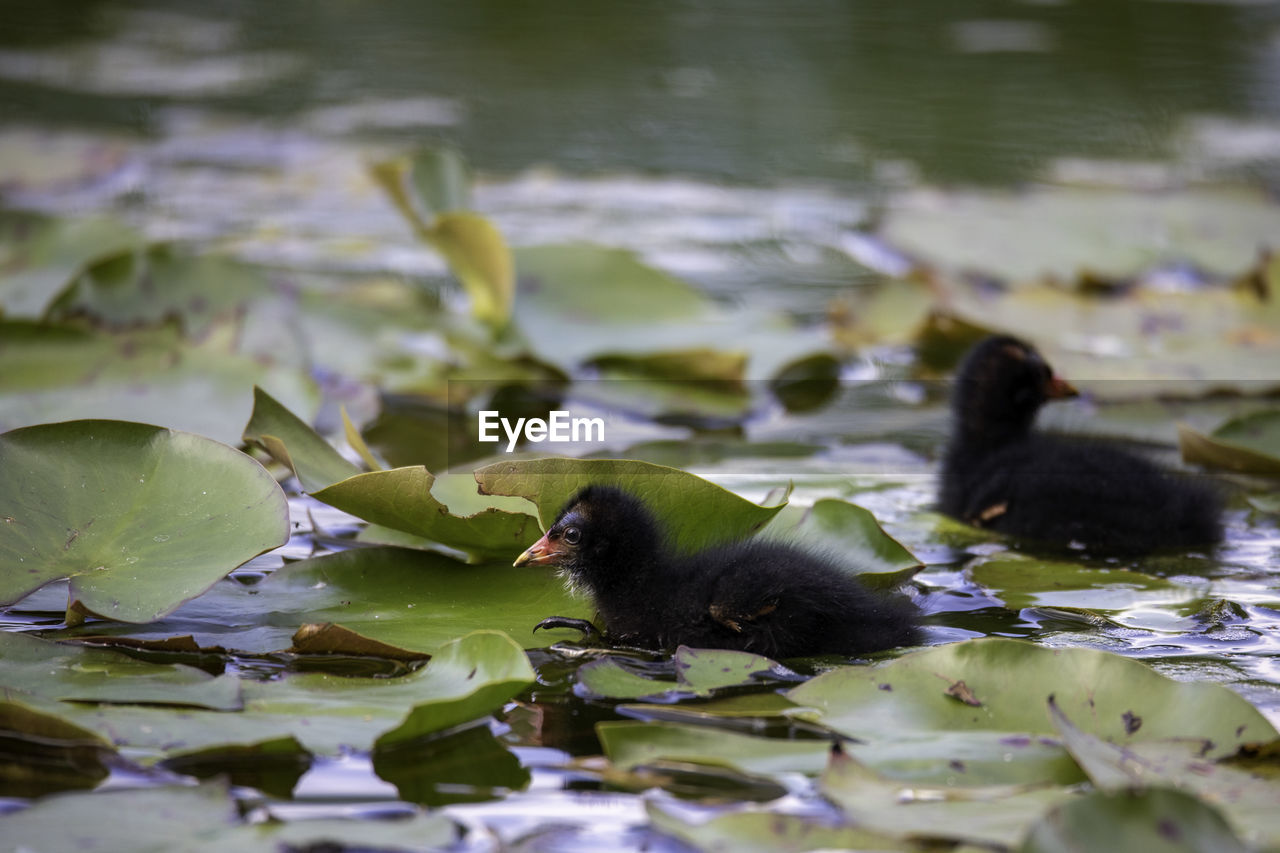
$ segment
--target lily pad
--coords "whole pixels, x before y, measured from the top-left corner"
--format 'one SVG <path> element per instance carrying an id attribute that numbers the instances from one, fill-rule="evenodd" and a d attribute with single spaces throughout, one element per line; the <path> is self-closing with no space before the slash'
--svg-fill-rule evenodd
<path id="1" fill-rule="evenodd" d="M 176 773 L 207 779 L 224 774 L 232 785 L 253 787 L 275 797 L 286 798 L 291 796 L 298 781 L 311 767 L 311 756 L 293 736 L 269 739 L 260 743 L 217 746 L 175 755 L 161 762 L 161 766 Z"/>
<path id="2" fill-rule="evenodd" d="M 446 545 L 477 558 L 514 558 L 521 550 L 534 542 L 538 534 L 535 520 L 525 513 L 508 511 L 491 506 L 466 516 L 455 515 L 431 494 L 435 477 L 423 467 L 416 466 L 360 474 L 313 492 L 315 498 L 368 521 Z"/>
<path id="3" fill-rule="evenodd" d="M 72 281 L 48 308 L 45 317 L 59 322 L 79 317 L 106 328 L 134 328 L 175 319 L 187 334 L 198 336 L 206 334 L 213 318 L 242 306 L 265 289 L 266 283 L 261 271 L 224 256 L 191 254 L 162 243 L 142 249 L 135 248 L 97 259 Z"/>
<path id="4" fill-rule="evenodd" d="M 607 657 L 584 664 L 577 670 L 577 689 L 590 695 L 615 699 L 626 699 L 673 694 L 708 696 L 719 688 L 756 683 L 771 673 L 786 672 L 781 666 L 768 658 L 746 652 L 723 650 L 696 649 L 681 645 L 672 660 L 678 680 L 672 681 L 650 677 L 632 667 L 624 666 L 613 657 Z"/>
<path id="5" fill-rule="evenodd" d="M 890 587 L 899 585 L 922 567 L 922 563 L 903 546 L 885 532 L 867 509 L 839 499 L 821 498 L 808 508 L 788 506 L 777 514 L 760 535 L 785 540 L 819 552 L 834 559 L 877 587 Z"/>
<path id="6" fill-rule="evenodd" d="M 1273 409 L 1248 415 L 1227 422 L 1206 436 L 1186 427 L 1179 428 L 1179 440 L 1184 461 L 1191 463 L 1246 473 L 1280 476 L 1280 411 Z"/>
<path id="7" fill-rule="evenodd" d="M 69 646 L 11 632 L 0 632 L 0 659 L 4 664 L 0 686 L 66 702 L 153 705 L 197 707 L 215 710 L 236 710 L 242 706 L 239 680 L 230 676 L 212 676 L 201 670 L 186 666 L 148 663 L 115 651 Z"/>
<path id="8" fill-rule="evenodd" d="M 770 775 L 784 773 L 818 774 L 825 767 L 832 744 L 823 740 L 800 740 L 760 737 L 710 727 L 657 722 L 608 721 L 596 724 L 596 732 L 606 755 L 614 765 L 627 769 L 661 760 L 679 760 L 730 767 L 749 773 Z"/>
<path id="9" fill-rule="evenodd" d="M 35 319 L 43 316 L 49 304 L 66 285 L 89 264 L 97 259 L 143 244 L 141 235 L 113 219 L 99 218 L 73 219 L 52 219 L 32 213 L 5 211 L 0 213 L 0 282 L 0 312 L 11 318 Z"/>
<path id="10" fill-rule="evenodd" d="M 1206 760 L 1205 755 L 1213 745 L 1198 739 L 1164 739 L 1121 746 L 1082 731 L 1051 701 L 1049 709 L 1054 724 L 1066 747 L 1098 788 L 1105 791 L 1120 792 L 1132 787 L 1165 787 L 1179 789 L 1214 804 L 1228 820 L 1240 837 L 1254 847 L 1273 848 L 1280 844 L 1280 815 L 1276 808 L 1276 779 L 1251 773 L 1248 768 L 1223 761 Z M 1140 726 L 1145 722 L 1135 718 L 1133 725 Z"/>
<path id="11" fill-rule="evenodd" d="M 189 853 L 273 853 L 283 849 L 382 849 L 423 853 L 446 847 L 458 840 L 459 828 L 442 814 L 420 815 L 401 820 L 309 820 L 249 824 L 242 822 L 236 802 L 230 795 L 224 782 L 215 781 L 193 786 L 122 789 L 86 794 L 70 794 L 47 797 L 26 809 L 0 817 L 0 851 L 91 850 L 128 850 L 143 853 L 174 851 Z"/>
<path id="12" fill-rule="evenodd" d="M 240 326 L 234 322 L 220 323 L 214 331 L 199 342 L 187 340 L 178 329 L 168 326 L 110 333 L 89 332 L 74 326 L 0 320 L 0 359 L 7 367 L 0 374 L 0 429 L 84 418 L 114 418 L 147 422 L 204 435 L 226 443 L 238 444 L 250 407 L 250 389 L 255 383 L 269 388 L 298 411 L 309 405 L 315 394 L 314 381 L 281 350 L 278 339 L 271 353 L 248 356 L 241 351 Z"/>
<path id="13" fill-rule="evenodd" d="M 269 653 L 284 650 L 293 643 L 295 634 L 303 625 L 333 623 L 362 636 L 413 654 L 434 654 L 441 646 L 466 633 L 487 629 L 504 630 L 528 649 L 545 644 L 544 636 L 533 634 L 533 626 L 549 615 L 590 618 L 591 607 L 567 593 L 562 582 L 544 573 L 513 568 L 508 562 L 467 565 L 437 553 L 391 547 L 365 547 L 287 564 L 251 587 L 227 580 L 157 623 L 146 626 L 87 626 L 82 632 L 156 640 L 190 634 L 201 648 L 219 646 L 245 653 Z"/>
<path id="14" fill-rule="evenodd" d="M 969 572 L 975 582 L 993 591 L 1011 609 L 1030 607 L 1073 607 L 1115 611 L 1130 609 L 1138 605 L 1155 606 L 1191 603 L 1204 592 L 1156 577 L 1129 570 L 1091 568 L 1072 563 L 1037 559 L 1018 554 L 1009 554 L 990 559 L 971 568 Z"/>
<path id="15" fill-rule="evenodd" d="M 400 799 L 428 806 L 497 799 L 528 786 L 532 775 L 509 750 L 484 726 L 474 726 L 446 736 L 402 740 L 389 749 L 381 740 L 372 754 L 373 768 L 379 777 L 396 786 Z"/>
<path id="16" fill-rule="evenodd" d="M 261 388 L 254 386 L 254 410 L 244 429 L 243 441 L 260 447 L 278 461 L 292 469 L 305 491 L 313 492 L 359 473 L 359 469 L 344 457 L 308 425 Z"/>
<path id="17" fill-rule="evenodd" d="M 425 694 L 433 698 L 414 706 L 401 725 L 381 736 L 376 743 L 377 748 L 385 748 L 446 729 L 483 716 L 510 699 L 535 680 L 535 675 L 521 646 L 504 633 L 496 631 L 479 631 L 467 635 L 442 647 L 432 658 L 421 686 Z"/>
<path id="18" fill-rule="evenodd" d="M 476 470 L 474 474 L 482 494 L 522 496 L 536 504 L 543 529 L 548 528 L 570 497 L 583 487 L 593 484 L 606 484 L 626 489 L 644 501 L 654 513 L 676 547 L 691 550 L 714 543 L 744 538 L 762 529 L 784 504 L 760 507 L 714 484 L 681 470 L 630 460 L 583 460 L 563 458 L 538 459 L 495 463 Z"/>
<path id="19" fill-rule="evenodd" d="M 721 815 L 705 821 L 692 822 L 650 801 L 647 807 L 652 826 L 659 831 L 674 837 L 697 850 L 732 850 L 744 853 L 832 849 L 849 850 L 915 850 L 915 845 L 899 841 L 865 828 L 845 825 L 833 825 L 829 820 L 763 811 L 746 811 Z"/>
<path id="20" fill-rule="evenodd" d="M 480 215 L 465 211 L 444 211 L 427 221 L 418 213 L 407 180 L 415 165 L 405 157 L 374 164 L 370 172 L 375 181 L 390 197 L 394 205 L 409 222 L 419 237 L 443 256 L 471 299 L 472 314 L 479 320 L 497 328 L 505 325 L 510 316 L 515 292 L 515 275 L 512 254 L 500 232 L 491 222 Z"/>
<path id="21" fill-rule="evenodd" d="M 892 201 L 882 233 L 890 243 L 916 256 L 955 270 L 965 270 L 1022 283 L 1050 276 L 1069 281 L 1084 271 L 1114 278 L 1127 278 L 1159 264 L 1190 263 L 1224 276 L 1238 275 L 1254 263 L 1259 247 L 1270 244 L 1280 229 L 1280 207 L 1258 190 L 1228 187 L 1197 187 L 1179 192 L 1137 193 L 1127 190 L 1044 185 L 1025 192 L 962 191 L 943 193 L 928 189 L 902 194 Z"/>
<path id="22" fill-rule="evenodd" d="M 894 742 L 914 744 L 922 767 L 936 760 L 933 778 L 963 784 L 971 777 L 983 783 L 1071 782 L 1081 778 L 1073 760 L 1052 741 L 1055 732 L 1045 708 L 1049 695 L 1088 731 L 1122 744 L 1167 737 L 1196 737 L 1214 742 L 1210 755 L 1231 754 L 1240 743 L 1275 737 L 1275 730 L 1258 711 L 1238 695 L 1219 684 L 1175 682 L 1153 671 L 1143 663 L 1105 652 L 1073 648 L 1052 649 L 1021 641 L 989 637 L 925 650 L 870 668 L 842 667 L 819 676 L 787 693 L 789 700 L 818 710 L 800 716 L 867 743 L 867 748 Z M 1136 733 L 1130 726 L 1134 716 L 1146 721 Z M 859 743 L 849 745 L 852 756 L 861 757 Z M 947 755 L 961 750 L 970 757 L 960 759 Z"/>
<path id="23" fill-rule="evenodd" d="M 288 510 L 282 490 L 260 465 L 242 453 L 207 438 L 147 425 L 112 421 L 78 421 L 19 429 L 0 436 L 0 602 L 10 604 L 55 579 L 71 578 L 70 599 L 92 613 L 125 622 L 151 622 L 202 593 L 239 564 L 288 540 Z"/>
<path id="24" fill-rule="evenodd" d="M 0 796 L 33 798 L 56 792 L 94 787 L 109 775 L 108 764 L 114 761 L 116 753 L 109 743 L 94 732 L 71 723 L 54 714 L 47 713 L 15 698 L 15 691 L 0 687 L 0 782 Z"/>
<path id="25" fill-rule="evenodd" d="M 820 783 L 823 794 L 837 804 L 854 825 L 905 841 L 923 842 L 938 841 L 1007 847 L 1017 843 L 1025 834 L 1027 827 L 1053 806 L 1075 796 L 1068 788 L 1059 787 L 1003 785 L 997 786 L 926 786 L 916 782 L 906 783 L 884 778 L 842 752 L 834 752 Z"/>
<path id="26" fill-rule="evenodd" d="M 1248 848 L 1234 835 L 1219 811 L 1203 801 L 1180 791 L 1156 788 L 1148 790 L 1096 791 L 1054 809 L 1033 826 L 1019 850 L 1023 853 L 1065 853 L 1083 850 L 1139 850 L 1157 853 L 1196 853 L 1210 850 L 1223 853 L 1244 853 Z"/>

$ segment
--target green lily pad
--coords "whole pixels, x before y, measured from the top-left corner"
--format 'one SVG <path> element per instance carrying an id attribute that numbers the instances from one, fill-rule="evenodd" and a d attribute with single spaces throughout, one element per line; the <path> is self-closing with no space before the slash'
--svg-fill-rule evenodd
<path id="1" fill-rule="evenodd" d="M 1124 190 L 1045 185 L 1026 192 L 959 191 L 940 194 L 932 189 L 901 195 L 892 203 L 882 233 L 889 242 L 913 255 L 955 270 L 972 271 L 1021 283 L 1047 277 L 1069 280 L 1084 272 L 1124 279 L 1161 263 L 1188 262 L 1224 276 L 1235 276 L 1254 264 L 1259 247 L 1269 245 L 1280 230 L 1280 209 L 1260 191 L 1227 187 L 1197 187 L 1178 192 L 1140 193 Z"/>
<path id="2" fill-rule="evenodd" d="M 1227 422 L 1207 436 L 1185 427 L 1179 428 L 1179 440 L 1183 458 L 1186 462 L 1246 473 L 1280 476 L 1280 411 L 1272 409 L 1247 415 Z"/>
<path id="3" fill-rule="evenodd" d="M 1148 790 L 1096 791 L 1054 809 L 1032 827 L 1019 850 L 1023 853 L 1065 853 L 1084 850 L 1140 850 L 1155 853 L 1196 853 L 1209 850 L 1224 853 L 1243 853 L 1248 849 L 1233 833 L 1221 814 L 1207 803 L 1180 791 L 1156 788 Z"/>
<path id="4" fill-rule="evenodd" d="M 493 800 L 527 787 L 532 776 L 511 751 L 504 747 L 485 726 L 474 726 L 443 737 L 418 738 L 400 741 L 392 748 L 387 748 L 380 740 L 372 755 L 373 768 L 379 777 L 396 786 L 400 799 L 432 807 L 454 803 Z"/>
<path id="5" fill-rule="evenodd" d="M 1221 810 L 1240 837 L 1255 847 L 1275 848 L 1280 842 L 1280 813 L 1276 808 L 1276 778 L 1251 773 L 1246 766 L 1235 766 L 1227 762 L 1206 760 L 1204 756 L 1214 745 L 1194 738 L 1164 739 L 1121 746 L 1082 731 L 1051 701 L 1049 709 L 1054 725 L 1068 750 L 1100 790 L 1118 792 L 1133 787 L 1162 787 L 1175 788 L 1197 796 Z M 1130 725 L 1141 726 L 1144 721 L 1135 718 Z"/>
<path id="6" fill-rule="evenodd" d="M 298 781 L 311 767 L 311 756 L 293 736 L 286 736 L 251 744 L 241 744 L 211 747 L 174 755 L 161 762 L 161 766 L 176 773 L 207 779 L 225 774 L 232 785 L 253 787 L 271 796 L 287 799 L 291 796 Z"/>
<path id="7" fill-rule="evenodd" d="M 605 754 L 614 765 L 627 769 L 661 760 L 678 760 L 729 767 L 749 773 L 769 775 L 798 772 L 813 775 L 819 773 L 826 765 L 831 742 L 820 740 L 800 740 L 760 737 L 704 726 L 658 722 L 608 721 L 596 724 L 596 730 Z"/>
<path id="8" fill-rule="evenodd" d="M 45 712 L 17 698 L 20 694 L 8 688 L 0 688 L 0 785 L 0 796 L 33 798 L 61 791 L 94 787 L 109 775 L 108 764 L 114 761 L 116 753 L 110 744 L 94 732 L 71 723 L 54 714 Z"/>
<path id="9" fill-rule="evenodd" d="M 787 692 L 789 700 L 818 710 L 801 716 L 867 743 L 867 750 L 884 743 L 913 743 L 917 751 L 916 779 L 933 762 L 932 779 L 963 784 L 971 778 L 983 783 L 1075 782 L 1081 775 L 1074 762 L 1052 739 L 1055 733 L 1043 703 L 1051 696 L 1089 731 L 1121 743 L 1169 737 L 1195 737 L 1213 741 L 1212 755 L 1230 754 L 1240 743 L 1275 737 L 1274 728 L 1245 699 L 1219 684 L 1174 682 L 1132 659 L 1090 649 L 1051 649 L 1021 641 L 989 638 L 926 649 L 871 668 L 840 667 Z M 1133 717 L 1146 721 L 1139 731 L 1130 731 Z M 849 744 L 851 755 L 861 758 L 860 743 Z"/>
<path id="10" fill-rule="evenodd" d="M 1072 607 L 1114 611 L 1126 610 L 1139 605 L 1158 606 L 1190 603 L 1203 594 L 1189 587 L 1135 571 L 1091 568 L 1072 563 L 1041 560 L 1018 554 L 1009 554 L 990 559 L 971 568 L 969 572 L 975 582 L 993 591 L 1011 609 L 1030 607 Z"/>
<path id="11" fill-rule="evenodd" d="M 732 850 L 744 853 L 813 850 L 915 850 L 915 846 L 865 828 L 833 824 L 825 819 L 760 811 L 744 811 L 721 815 L 708 820 L 694 822 L 667 811 L 652 801 L 646 804 L 651 824 L 659 832 L 672 836 L 697 850 Z"/>
<path id="12" fill-rule="evenodd" d="M 70 599 L 92 613 L 125 622 L 149 622 L 200 594 L 241 563 L 288 540 L 288 510 L 282 490 L 260 465 L 240 452 L 206 438 L 147 425 L 112 421 L 80 421 L 24 428 L 0 435 L 0 588 L 0 603 L 11 603 L 55 579 L 71 578 Z"/>
<path id="13" fill-rule="evenodd" d="M 820 783 L 823 795 L 837 804 L 854 825 L 905 841 L 924 842 L 928 841 L 1006 846 L 1014 845 L 1024 836 L 1027 827 L 1053 806 L 1075 796 L 1069 789 L 1062 787 L 1004 785 L 996 786 L 930 786 L 891 780 L 879 775 L 844 753 L 834 753 Z"/>
<path id="14" fill-rule="evenodd" d="M 766 657 L 740 651 L 697 649 L 681 645 L 672 660 L 678 680 L 673 681 L 651 677 L 620 663 L 618 658 L 607 657 L 584 664 L 577 671 L 578 688 L 590 695 L 616 699 L 629 699 L 670 694 L 691 694 L 706 697 L 719 688 L 759 683 L 759 677 L 782 669 L 780 665 Z"/>
<path id="15" fill-rule="evenodd" d="M 459 828 L 442 814 L 420 815 L 400 820 L 308 820 L 246 824 L 240 819 L 238 806 L 223 782 L 209 782 L 194 786 L 121 789 L 89 794 L 70 794 L 47 797 L 26 809 L 0 816 L 0 851 L 127 850 L 142 853 L 275 853 L 282 849 L 384 849 L 420 853 L 441 849 L 458 841 Z"/>
<path id="16" fill-rule="evenodd" d="M 714 543 L 744 538 L 762 529 L 784 505 L 764 506 L 754 504 L 714 484 L 681 470 L 629 460 L 583 460 L 563 458 L 538 459 L 495 463 L 476 470 L 474 474 L 482 494 L 524 497 L 536 504 L 543 529 L 548 528 L 570 497 L 583 487 L 593 484 L 606 484 L 626 489 L 646 502 L 677 547 L 692 550 Z"/>
<path id="17" fill-rule="evenodd" d="M 198 342 L 187 340 L 177 328 L 168 326 L 110 333 L 90 332 L 72 326 L 0 320 L 0 360 L 7 368 L 0 372 L 0 430 L 80 418 L 111 418 L 147 422 L 204 435 L 226 443 L 238 444 L 251 405 L 250 387 L 262 385 L 299 410 L 311 404 L 316 388 L 308 374 L 279 352 L 280 344 L 268 354 L 248 355 L 241 351 L 240 328 L 235 322 L 220 324 L 215 331 Z"/>
<path id="18" fill-rule="evenodd" d="M 418 212 L 409 190 L 407 178 L 416 165 L 404 157 L 373 164 L 370 172 L 375 181 L 390 197 L 394 205 L 408 221 L 419 237 L 443 256 L 471 299 L 472 314 L 479 320 L 496 328 L 504 326 L 510 317 L 515 290 L 515 273 L 512 254 L 500 232 L 491 222 L 480 215 L 465 211 L 447 211 L 438 213 L 429 221 L 425 221 Z"/>
<path id="19" fill-rule="evenodd" d="M 7 317 L 35 319 L 43 316 L 50 302 L 87 265 L 100 258 L 141 245 L 143 240 L 140 234 L 115 220 L 103 218 L 69 219 L 51 219 L 41 215 L 3 210 L 0 214 L 0 310 Z"/>
<path id="20" fill-rule="evenodd" d="M 427 668 L 423 690 L 433 699 L 415 706 L 399 727 L 381 736 L 375 745 L 379 748 L 385 748 L 449 728 L 484 715 L 513 697 L 536 679 L 535 675 L 521 646 L 505 634 L 497 631 L 478 631 L 445 645 L 436 652 Z"/>
<path id="21" fill-rule="evenodd" d="M 786 540 L 816 551 L 834 559 L 877 587 L 893 587 L 902 583 L 922 567 L 922 563 L 903 546 L 885 532 L 871 513 L 862 507 L 839 499 L 821 498 L 806 508 L 789 506 L 780 511 L 762 532 L 762 536 Z"/>
<path id="22" fill-rule="evenodd" d="M 146 248 L 130 248 L 122 252 L 97 259 L 70 283 L 48 308 L 45 317 L 58 322 L 80 317 L 108 328 L 134 328 L 176 319 L 188 334 L 199 336 L 207 332 L 213 318 L 244 304 L 264 290 L 266 283 L 261 271 L 226 257 L 215 255 L 194 255 L 160 243 Z"/>
<path id="23" fill-rule="evenodd" d="M 431 494 L 435 477 L 423 467 L 417 466 L 360 474 L 313 492 L 315 498 L 371 522 L 449 546 L 477 558 L 514 558 L 537 539 L 538 532 L 535 520 L 524 512 L 515 513 L 491 506 L 467 516 L 455 515 Z"/>
<path id="24" fill-rule="evenodd" d="M 305 491 L 313 492 L 359 473 L 359 469 L 344 457 L 308 425 L 261 388 L 254 386 L 254 410 L 243 432 L 243 442 L 260 447 L 278 461 L 292 469 Z"/>
<path id="25" fill-rule="evenodd" d="M 151 762 L 217 748 L 250 747 L 270 740 L 293 737 L 312 754 L 335 755 L 346 749 L 371 750 L 376 744 L 389 748 L 399 742 L 487 717 L 534 679 L 520 646 L 499 632 L 479 631 L 444 644 L 425 667 L 396 678 L 356 678 L 323 673 L 296 674 L 272 681 L 242 681 L 243 710 L 232 713 L 215 713 L 198 709 L 177 710 L 135 706 L 66 706 L 59 715 L 77 725 L 108 736 L 117 746 L 128 747 L 137 761 Z"/>
<path id="26" fill-rule="evenodd" d="M 948 315 L 989 331 L 1015 334 L 1034 343 L 1057 373 L 1099 400 L 1123 400 L 1160 395 L 1200 396 L 1225 389 L 1251 394 L 1276 387 L 1276 379 L 1271 366 L 1280 347 L 1280 301 L 1261 301 L 1250 292 L 1223 287 L 1172 293 L 1138 288 L 1108 299 L 1048 285 L 1027 286 L 994 297 L 965 282 L 949 282 L 946 293 Z"/>
<path id="27" fill-rule="evenodd" d="M 513 568 L 508 562 L 467 565 L 437 553 L 390 547 L 367 547 L 286 564 L 250 588 L 233 581 L 223 582 L 163 620 L 147 626 L 88 626 L 59 636 L 90 633 L 156 640 L 191 634 L 200 648 L 218 646 L 246 653 L 271 653 L 290 648 L 296 631 L 304 625 L 334 623 L 368 638 L 409 652 L 433 654 L 457 636 L 482 629 L 503 629 L 528 649 L 546 644 L 544 636 L 533 634 L 533 627 L 546 616 L 591 617 L 591 607 L 568 593 L 563 583 L 545 573 Z"/>
<path id="28" fill-rule="evenodd" d="M 69 702 L 158 705 L 196 707 L 217 710 L 236 710 L 242 706 L 239 680 L 230 676 L 212 676 L 201 670 L 186 666 L 147 663 L 115 651 L 85 648 L 50 642 L 18 633 L 0 632 L 0 659 L 4 664 L 0 677 L 0 685 L 35 695 Z"/>

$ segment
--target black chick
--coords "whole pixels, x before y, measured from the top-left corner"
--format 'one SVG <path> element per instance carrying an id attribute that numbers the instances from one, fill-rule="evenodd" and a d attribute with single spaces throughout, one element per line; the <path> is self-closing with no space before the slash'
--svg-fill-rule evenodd
<path id="1" fill-rule="evenodd" d="M 821 558 L 786 544 L 751 540 L 714 547 L 683 557 L 667 546 L 650 511 L 635 496 L 616 488 L 597 485 L 584 488 L 570 499 L 546 534 L 515 561 L 515 566 L 552 564 L 562 569 L 570 584 L 591 594 L 610 639 L 625 645 L 664 651 L 680 645 L 748 651 L 774 658 L 830 654 L 849 655 L 916 643 L 918 638 L 915 608 L 903 599 L 872 594 L 850 575 Z M 556 627 L 586 627 L 555 616 L 541 624 Z"/>
<path id="2" fill-rule="evenodd" d="M 1121 556 L 1136 555 L 1164 549 L 1210 546 L 1222 540 L 1221 500 L 1216 491 L 1126 451 L 1093 441 L 1039 433 L 1031 430 L 1037 412 L 1047 400 L 1077 395 L 1075 389 L 1057 377 L 1035 349 L 1014 337 L 996 335 L 975 345 L 960 367 L 952 398 L 953 424 L 951 440 L 942 465 L 939 506 L 942 512 L 973 525 L 1056 546 L 1083 546 L 1092 553 Z"/>

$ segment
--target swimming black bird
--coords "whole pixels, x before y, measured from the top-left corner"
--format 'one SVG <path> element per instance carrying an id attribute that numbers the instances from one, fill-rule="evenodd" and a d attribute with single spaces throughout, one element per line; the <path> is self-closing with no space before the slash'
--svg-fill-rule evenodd
<path id="1" fill-rule="evenodd" d="M 953 427 L 943 462 L 938 504 L 942 512 L 975 526 L 1059 547 L 1082 547 L 1096 555 L 1130 556 L 1165 549 L 1211 546 L 1222 539 L 1221 498 L 1214 489 L 1159 466 L 1131 452 L 1105 445 L 1096 440 L 1046 434 L 1031 429 L 1037 412 L 1046 401 L 1076 395 L 1075 389 L 1054 374 L 1036 349 L 1014 337 L 996 335 L 977 344 L 961 363 L 952 397 Z"/>
<path id="2" fill-rule="evenodd" d="M 513 565 L 552 565 L 560 567 L 570 583 L 591 595 L 610 639 L 624 645 L 664 651 L 680 645 L 748 651 L 774 658 L 830 654 L 850 655 L 912 644 L 918 640 L 915 608 L 903 599 L 871 593 L 852 576 L 822 558 L 784 543 L 750 540 L 712 547 L 684 557 L 668 546 L 651 512 L 637 497 L 614 487 L 595 485 L 583 489 L 570 499 L 544 536 L 517 559 Z M 553 617 L 538 626 L 587 628 L 590 623 Z"/>

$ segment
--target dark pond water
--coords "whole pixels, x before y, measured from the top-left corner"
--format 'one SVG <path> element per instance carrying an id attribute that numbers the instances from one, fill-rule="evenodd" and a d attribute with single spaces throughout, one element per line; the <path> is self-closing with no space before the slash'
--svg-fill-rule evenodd
<path id="1" fill-rule="evenodd" d="M 61 216 L 106 213 L 161 239 L 187 240 L 276 268 L 335 275 L 439 276 L 441 262 L 415 243 L 393 211 L 357 180 L 370 156 L 429 143 L 456 145 L 476 170 L 475 204 L 518 246 L 580 239 L 635 250 L 649 263 L 693 282 L 722 303 L 780 310 L 808 323 L 827 316 L 833 298 L 878 282 L 881 268 L 840 248 L 850 230 L 877 222 L 900 194 L 973 186 L 999 191 L 1075 182 L 1137 192 L 1217 181 L 1280 193 L 1280 4 L 1145 2 L 874 2 L 456 3 L 47 2 L 0 0 L 0 201 Z M 869 407 L 857 381 L 891 374 L 914 359 L 901 343 L 877 347 L 845 364 L 846 394 L 816 414 L 794 417 L 769 408 L 728 441 L 642 424 L 636 439 L 675 438 L 635 454 L 687 468 L 755 500 L 792 481 L 799 502 L 835 495 L 862 504 L 928 566 L 913 581 L 934 644 L 990 634 L 1106 649 L 1146 660 L 1172 678 L 1226 682 L 1280 725 L 1280 528 L 1243 496 L 1271 492 L 1271 484 L 1250 480 L 1230 506 L 1228 543 L 1212 557 L 1189 555 L 1137 566 L 1170 585 L 1151 590 L 1036 590 L 1002 601 L 968 571 L 1002 546 L 941 537 L 928 513 L 945 425 L 940 391 L 918 388 Z M 675 843 L 647 830 L 643 798 L 609 789 L 589 759 L 600 751 L 591 726 L 619 713 L 572 691 L 580 650 L 571 646 L 533 653 L 541 684 L 490 726 L 532 775 L 525 790 L 440 793 L 476 850 L 519 839 L 524 849 L 662 848 Z M 413 810 L 361 753 L 317 760 L 285 800 L 239 789 L 251 814 L 380 816 Z M 825 814 L 810 780 L 795 773 L 763 793 L 706 773 L 690 773 L 678 795 L 744 801 L 782 795 L 781 812 Z M 238 572 L 243 581 L 334 544 L 352 522 L 304 498 L 293 498 L 296 518 L 318 518 L 319 536 L 304 523 L 291 546 Z M 245 657 L 226 661 L 229 672 L 272 678 L 293 663 Z M 166 781 L 122 771 L 107 779 L 106 789 Z M 1067 425 L 1093 424 L 1096 412 L 1075 408 Z M 760 447 L 779 441 L 804 446 L 781 456 Z M 9 614 L 4 626 L 29 630 L 31 617 Z M 1126 435 L 1124 414 L 1102 429 Z M 1172 459 L 1172 440 L 1162 432 L 1159 449 Z"/>

